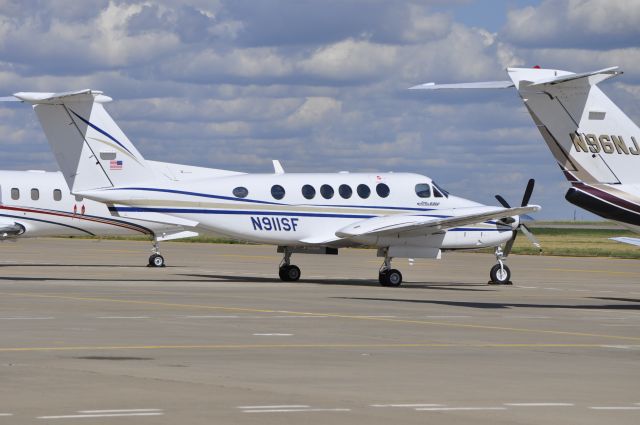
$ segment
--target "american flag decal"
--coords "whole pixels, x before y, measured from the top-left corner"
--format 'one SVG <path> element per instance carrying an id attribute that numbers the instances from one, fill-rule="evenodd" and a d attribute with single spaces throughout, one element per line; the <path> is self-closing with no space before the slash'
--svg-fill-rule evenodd
<path id="1" fill-rule="evenodd" d="M 123 162 L 122 160 L 110 160 L 110 170 L 122 170 Z"/>

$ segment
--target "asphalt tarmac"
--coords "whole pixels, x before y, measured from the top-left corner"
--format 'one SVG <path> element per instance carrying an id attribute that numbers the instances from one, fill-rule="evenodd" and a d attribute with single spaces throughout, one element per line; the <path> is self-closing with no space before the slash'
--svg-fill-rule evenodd
<path id="1" fill-rule="evenodd" d="M 488 273 L 495 260 L 490 254 L 445 253 L 443 260 L 393 261 L 403 273 L 406 281 L 401 288 L 381 288 L 376 280 L 380 261 L 372 250 L 343 250 L 339 256 L 294 255 L 293 262 L 302 268 L 302 281 L 285 284 L 276 277 L 280 257 L 271 246 L 165 243 L 162 247 L 168 268 L 145 268 L 150 245 L 143 242 L 42 239 L 0 244 L 0 424 L 66 423 L 83 424 L 391 424 L 640 424 L 640 262 L 635 260 L 518 256 L 509 259 L 514 286 L 487 286 Z"/>

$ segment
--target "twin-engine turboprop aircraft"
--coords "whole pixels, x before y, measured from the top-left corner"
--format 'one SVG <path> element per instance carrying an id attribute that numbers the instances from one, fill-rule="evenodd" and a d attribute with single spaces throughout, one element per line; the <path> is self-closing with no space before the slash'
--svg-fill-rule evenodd
<path id="1" fill-rule="evenodd" d="M 103 103 L 112 100 L 98 91 L 85 90 L 68 93 L 15 93 L 15 99 L 32 104 L 67 182 L 73 194 L 106 203 L 114 216 L 147 219 L 171 216 L 182 225 L 204 232 L 213 232 L 241 240 L 277 245 L 283 257 L 278 273 L 283 281 L 295 281 L 301 277 L 300 269 L 291 263 L 292 253 L 336 254 L 341 247 L 365 246 L 377 248 L 384 261 L 379 271 L 379 282 L 386 286 L 399 286 L 403 275 L 390 265 L 393 258 L 439 258 L 443 250 L 496 247 L 497 264 L 490 269 L 491 280 L 496 283 L 509 283 L 510 270 L 504 263 L 519 229 L 523 228 L 518 215 L 539 211 L 540 206 L 528 204 L 533 188 L 533 181 L 529 182 L 521 206 L 517 208 L 488 206 L 450 195 L 426 176 L 408 173 L 286 173 L 277 168 L 275 174 L 246 174 L 214 170 L 218 175 L 184 181 L 162 174 L 144 158 L 104 109 Z M 504 252 L 499 246 L 506 243 Z"/>
<path id="2" fill-rule="evenodd" d="M 149 258 L 149 266 L 156 267 L 164 266 L 165 261 L 159 250 L 160 241 L 196 236 L 196 232 L 184 229 L 180 226 L 145 220 L 114 218 L 105 204 L 70 194 L 67 184 L 60 172 L 32 171 L 0 171 L 0 240 L 12 240 L 28 237 L 59 236 L 120 236 L 141 235 L 146 236 L 153 240 L 152 254 Z"/>
<path id="3" fill-rule="evenodd" d="M 635 232 L 640 233 L 640 128 L 598 88 L 597 84 L 623 73 L 615 67 L 579 74 L 559 70 L 534 68 L 507 68 L 510 81 L 449 84 L 428 83 L 416 86 L 411 89 L 481 89 L 516 88 L 527 109 L 565 176 L 572 186 L 564 196 L 569 202 L 602 217 L 615 221 Z M 620 242 L 640 246 L 640 238 L 612 238 Z"/>

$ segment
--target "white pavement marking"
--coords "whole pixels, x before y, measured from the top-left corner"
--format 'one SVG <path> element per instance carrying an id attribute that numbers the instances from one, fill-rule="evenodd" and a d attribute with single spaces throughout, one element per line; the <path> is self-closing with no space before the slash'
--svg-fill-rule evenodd
<path id="1" fill-rule="evenodd" d="M 239 316 L 235 315 L 199 315 L 195 316 L 180 316 L 178 317 L 194 319 L 207 318 L 239 318 Z"/>
<path id="2" fill-rule="evenodd" d="M 56 317 L 52 317 L 48 316 L 50 317 L 0 317 L 0 320 L 50 320 L 55 318 Z"/>
<path id="3" fill-rule="evenodd" d="M 293 336 L 293 334 L 283 333 L 255 333 L 252 335 L 257 336 Z"/>
<path id="4" fill-rule="evenodd" d="M 472 411 L 493 410 L 507 410 L 507 407 L 428 407 L 426 408 L 416 408 L 415 411 Z"/>
<path id="5" fill-rule="evenodd" d="M 640 406 L 591 406 L 588 408 L 595 410 L 640 410 Z"/>
<path id="6" fill-rule="evenodd" d="M 238 409 L 269 409 L 288 408 L 308 408 L 311 406 L 307 405 L 262 405 L 258 406 L 237 406 Z"/>
<path id="7" fill-rule="evenodd" d="M 130 413 L 139 412 L 160 412 L 163 410 L 161 409 L 111 409 L 109 410 L 87 410 L 77 411 L 77 413 L 124 413 L 126 412 Z"/>
<path id="8" fill-rule="evenodd" d="M 147 316 L 100 316 L 95 318 L 99 319 L 148 319 L 151 317 Z"/>
<path id="9" fill-rule="evenodd" d="M 90 418 L 113 417 L 123 417 L 146 416 L 159 416 L 165 414 L 162 412 L 141 412 L 137 413 L 125 413 L 103 414 L 85 414 L 71 415 L 49 416 L 40 416 L 36 419 L 61 419 L 84 418 Z"/>
<path id="10" fill-rule="evenodd" d="M 13 416 L 13 414 L 11 413 L 0 413 L 0 417 L 6 417 Z"/>
<path id="11" fill-rule="evenodd" d="M 276 409 L 254 410 L 243 410 L 243 413 L 282 413 L 303 412 L 346 412 L 351 411 L 351 409 L 343 408 L 308 408 L 304 409 L 302 408 L 300 409 Z"/>
<path id="12" fill-rule="evenodd" d="M 430 318 L 434 319 L 441 318 L 470 318 L 473 316 L 465 315 L 431 315 L 429 316 L 423 316 L 426 318 Z"/>
<path id="13" fill-rule="evenodd" d="M 551 319 L 551 317 L 549 316 L 527 316 L 521 315 L 523 316 L 515 315 L 506 315 L 502 316 L 505 318 L 518 319 Z"/>
<path id="14" fill-rule="evenodd" d="M 410 404 L 406 403 L 408 404 L 373 404 L 369 406 L 372 407 L 439 407 L 444 406 L 441 404 L 435 404 L 431 403 L 421 404 Z"/>
<path id="15" fill-rule="evenodd" d="M 574 406 L 574 404 L 572 403 L 539 403 L 536 402 L 532 403 L 505 403 L 504 406 L 521 407 L 567 407 Z"/>

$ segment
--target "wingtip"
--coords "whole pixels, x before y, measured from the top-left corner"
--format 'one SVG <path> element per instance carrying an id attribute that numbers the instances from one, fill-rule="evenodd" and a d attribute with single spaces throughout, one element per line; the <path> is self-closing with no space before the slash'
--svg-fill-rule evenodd
<path id="1" fill-rule="evenodd" d="M 425 83 L 413 86 L 408 88 L 408 90 L 412 90 L 427 89 L 433 88 L 435 86 L 435 82 L 428 82 L 430 83 Z"/>

